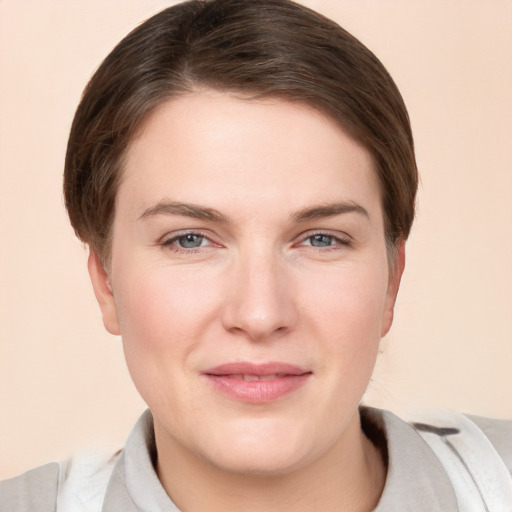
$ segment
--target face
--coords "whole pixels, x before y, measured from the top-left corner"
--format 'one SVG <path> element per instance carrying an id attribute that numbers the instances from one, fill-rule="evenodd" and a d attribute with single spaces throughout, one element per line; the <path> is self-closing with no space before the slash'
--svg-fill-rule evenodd
<path id="1" fill-rule="evenodd" d="M 216 92 L 196 92 L 162 104 L 149 118 L 130 147 L 116 203 L 110 271 L 107 277 L 94 253 L 90 259 L 90 271 L 107 330 L 122 336 L 127 363 L 136 387 L 153 412 L 158 450 L 181 453 L 232 472 L 280 473 L 301 467 L 351 444 L 360 433 L 357 407 L 372 374 L 380 339 L 389 330 L 402 261 L 399 256 L 393 273 L 387 259 L 379 188 L 369 153 L 334 123 L 308 106 L 276 99 L 247 100 Z"/>

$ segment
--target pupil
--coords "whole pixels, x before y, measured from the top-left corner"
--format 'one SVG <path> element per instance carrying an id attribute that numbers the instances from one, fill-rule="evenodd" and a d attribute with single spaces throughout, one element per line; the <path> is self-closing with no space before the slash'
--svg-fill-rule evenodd
<path id="1" fill-rule="evenodd" d="M 179 245 L 184 248 L 195 248 L 200 247 L 202 242 L 202 237 L 199 235 L 193 234 L 189 234 L 179 238 Z"/>
<path id="2" fill-rule="evenodd" d="M 316 247 L 323 247 L 331 245 L 332 239 L 332 237 L 324 235 L 314 235 L 311 240 L 311 244 Z"/>

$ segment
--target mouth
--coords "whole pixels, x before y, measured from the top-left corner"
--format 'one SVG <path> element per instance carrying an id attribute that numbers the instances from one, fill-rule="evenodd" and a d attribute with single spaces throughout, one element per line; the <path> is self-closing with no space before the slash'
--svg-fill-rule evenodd
<path id="1" fill-rule="evenodd" d="M 225 396 L 238 401 L 250 403 L 266 403 L 278 400 L 302 388 L 314 372 L 291 364 L 275 362 L 260 364 L 245 362 L 237 362 L 224 364 L 207 370 L 202 373 L 213 389 Z"/>
<path id="2" fill-rule="evenodd" d="M 238 375 L 225 375 L 233 379 L 242 380 L 247 382 L 262 381 L 269 381 L 278 378 L 286 377 L 286 374 L 279 374 L 263 375 L 261 376 L 257 375 L 242 374 Z"/>

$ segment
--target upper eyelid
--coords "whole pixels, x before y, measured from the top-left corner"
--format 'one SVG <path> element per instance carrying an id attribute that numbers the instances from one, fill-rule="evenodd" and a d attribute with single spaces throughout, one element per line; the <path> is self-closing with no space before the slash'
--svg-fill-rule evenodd
<path id="1" fill-rule="evenodd" d="M 332 237 L 341 240 L 353 241 L 353 237 L 347 233 L 334 230 L 324 229 L 319 229 L 317 230 L 313 229 L 302 233 L 295 239 L 301 240 L 305 240 L 313 236 L 318 235 L 324 235 Z"/>
<path id="2" fill-rule="evenodd" d="M 209 244 L 207 245 L 219 246 L 219 244 L 212 239 L 212 237 L 198 230 L 186 230 L 175 233 L 167 234 L 160 238 L 157 244 L 164 247 L 174 244 L 179 238 L 184 237 L 188 235 L 196 235 L 208 240 Z M 182 248 L 184 250 L 188 250 L 183 248 Z"/>
<path id="3" fill-rule="evenodd" d="M 174 231 L 167 233 L 161 237 L 160 241 L 171 240 L 176 239 L 191 234 L 201 236 L 208 239 L 212 238 L 210 234 L 206 233 L 204 230 L 191 228 L 192 229 L 187 229 Z"/>
<path id="4" fill-rule="evenodd" d="M 322 229 L 312 229 L 301 233 L 293 238 L 291 242 L 294 244 L 302 242 L 316 235 L 325 235 L 334 238 L 343 242 L 351 242 L 354 240 L 352 236 L 345 232 L 341 232 L 336 230 Z M 158 243 L 161 244 L 168 244 L 180 238 L 191 234 L 203 237 L 215 245 L 221 245 L 220 241 L 216 241 L 214 236 L 206 230 L 191 228 L 168 233 L 161 237 Z"/>

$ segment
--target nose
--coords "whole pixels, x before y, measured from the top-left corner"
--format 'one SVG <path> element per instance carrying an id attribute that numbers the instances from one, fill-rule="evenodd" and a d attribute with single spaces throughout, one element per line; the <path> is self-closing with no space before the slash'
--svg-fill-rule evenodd
<path id="1" fill-rule="evenodd" d="M 285 265 L 279 261 L 279 256 L 268 253 L 264 255 L 260 250 L 259 254 L 254 252 L 246 257 L 240 257 L 230 270 L 229 288 L 224 302 L 222 314 L 223 327 L 232 333 L 244 336 L 252 341 L 261 341 L 270 340 L 285 334 L 293 329 L 297 321 L 297 309 L 293 294 L 293 284 Z"/>

